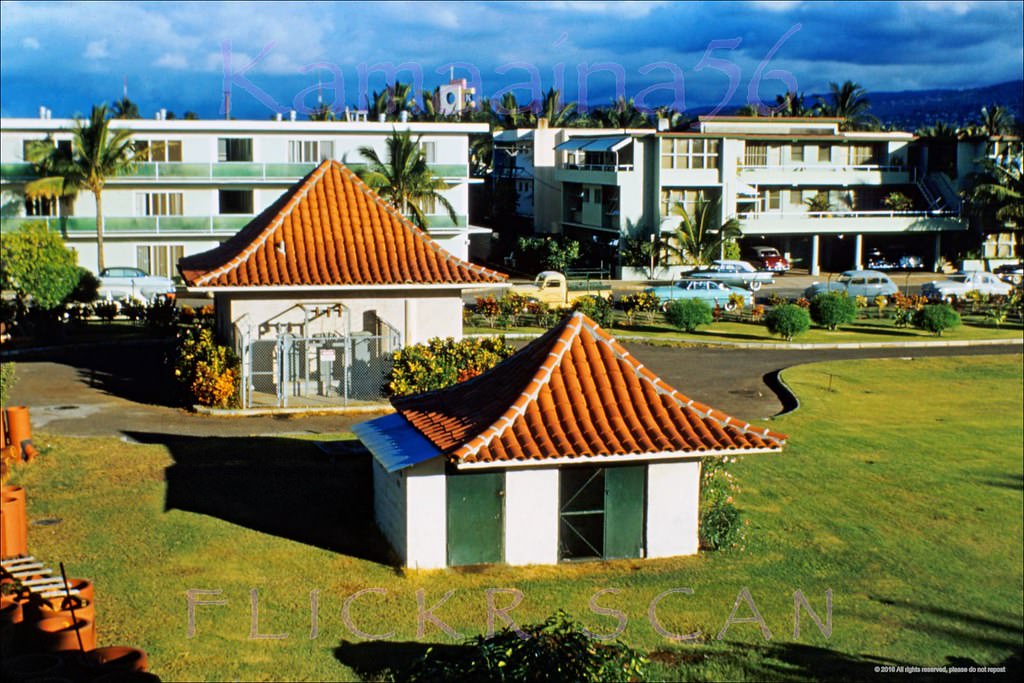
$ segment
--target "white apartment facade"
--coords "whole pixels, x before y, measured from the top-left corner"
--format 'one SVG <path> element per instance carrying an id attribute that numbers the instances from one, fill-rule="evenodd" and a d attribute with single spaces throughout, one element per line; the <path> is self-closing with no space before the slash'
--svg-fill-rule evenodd
<path id="1" fill-rule="evenodd" d="M 430 167 L 448 186 L 442 193 L 457 212 L 454 222 L 440 204 L 428 208 L 429 233 L 446 249 L 463 260 L 468 257 L 469 234 L 484 230 L 469 225 L 469 134 L 488 132 L 486 124 L 367 121 L 364 115 L 355 120 L 324 122 L 285 120 L 253 121 L 219 120 L 112 120 L 111 128 L 131 130 L 133 139 L 148 151 L 133 173 L 109 179 L 103 194 L 105 265 L 138 267 L 154 274 L 177 276 L 177 259 L 213 248 L 230 237 L 281 196 L 284 191 L 326 159 L 335 159 L 356 170 L 366 163 L 358 148 L 373 147 L 381 158 L 386 158 L 386 139 L 395 131 L 408 131 L 419 138 Z M 64 235 L 68 245 L 77 251 L 80 265 L 97 270 L 95 202 L 90 192 L 83 191 L 71 202 L 26 201 L 23 187 L 33 178 L 32 166 L 25 161 L 26 144 L 51 137 L 57 144 L 70 144 L 73 119 L 50 119 L 46 113 L 39 119 L 9 118 L 0 120 L 0 225 L 4 232 L 28 221 L 41 220 Z"/>
<path id="2" fill-rule="evenodd" d="M 862 267 L 869 249 L 896 246 L 921 255 L 929 265 L 939 263 L 944 235 L 965 231 L 968 225 L 959 215 L 955 183 L 938 173 L 930 173 L 909 132 L 841 132 L 838 118 L 703 117 L 692 130 L 678 133 L 647 130 L 578 132 L 571 128 L 551 139 L 547 131 L 533 131 L 533 137 L 511 130 L 495 138 L 496 167 L 504 136 L 506 146 L 517 145 L 516 166 L 522 158 L 533 163 L 517 173 L 545 181 L 532 192 L 534 227 L 539 232 L 559 232 L 606 246 L 611 259 L 622 236 L 646 239 L 675 229 L 680 219 L 670 211 L 678 202 L 691 208 L 699 196 L 721 199 L 723 217 L 739 218 L 745 244 L 773 244 L 810 272 Z M 885 205 L 886 196 L 899 192 L 914 203 L 909 209 L 896 211 Z M 822 210 L 812 210 L 807 201 L 818 196 Z"/>

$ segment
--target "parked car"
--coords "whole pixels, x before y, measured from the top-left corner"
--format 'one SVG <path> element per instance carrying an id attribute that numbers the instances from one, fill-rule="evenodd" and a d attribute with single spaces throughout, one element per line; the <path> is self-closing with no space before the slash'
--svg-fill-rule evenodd
<path id="1" fill-rule="evenodd" d="M 804 291 L 805 298 L 810 299 L 821 293 L 830 292 L 846 292 L 850 297 L 863 296 L 870 300 L 879 295 L 889 296 L 898 293 L 898 287 L 886 274 L 873 270 L 852 270 L 841 273 L 838 278 L 829 282 L 815 282 Z"/>
<path id="2" fill-rule="evenodd" d="M 777 273 L 783 274 L 790 269 L 790 263 L 780 254 L 776 248 L 762 245 L 747 247 L 742 252 L 744 259 L 756 267 Z"/>
<path id="3" fill-rule="evenodd" d="M 949 302 L 963 298 L 970 292 L 976 292 L 986 295 L 1007 295 L 1013 290 L 1013 285 L 1002 281 L 995 274 L 982 271 L 971 271 L 955 274 L 945 280 L 928 282 L 922 285 L 921 293 L 929 299 Z"/>
<path id="4" fill-rule="evenodd" d="M 1005 264 L 997 267 L 993 271 L 1000 279 L 1012 285 L 1017 285 L 1024 282 L 1024 264 L 1018 263 L 1016 264 Z"/>
<path id="5" fill-rule="evenodd" d="M 100 284 L 98 291 L 98 298 L 121 303 L 131 301 L 142 303 L 151 303 L 162 298 L 171 298 L 175 296 L 176 286 L 171 279 L 159 276 L 152 276 L 140 269 L 131 267 L 114 267 L 102 269 L 99 276 Z"/>
<path id="6" fill-rule="evenodd" d="M 869 251 L 866 258 L 866 263 L 868 268 L 874 270 L 916 270 L 923 268 L 923 259 L 917 255 L 907 254 L 897 249 L 892 249 L 884 251 L 876 248 Z"/>
<path id="7" fill-rule="evenodd" d="M 674 282 L 670 285 L 658 286 L 647 288 L 643 290 L 658 297 L 662 302 L 662 308 L 666 309 L 670 301 L 686 299 L 699 299 L 705 301 L 713 306 L 719 306 L 727 310 L 732 310 L 736 309 L 736 304 L 729 301 L 731 295 L 736 294 L 743 296 L 744 306 L 754 306 L 754 298 L 751 292 L 743 288 L 727 285 L 720 282 L 704 279 L 685 278 Z"/>
<path id="8" fill-rule="evenodd" d="M 765 284 L 770 284 L 775 282 L 771 272 L 759 271 L 746 261 L 732 260 L 716 260 L 712 266 L 703 267 L 689 273 L 687 277 L 717 280 L 728 285 L 745 287 L 756 292 Z"/>

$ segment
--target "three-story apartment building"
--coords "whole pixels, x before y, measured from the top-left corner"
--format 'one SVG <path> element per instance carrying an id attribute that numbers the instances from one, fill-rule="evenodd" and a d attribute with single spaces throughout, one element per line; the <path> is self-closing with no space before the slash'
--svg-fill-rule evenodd
<path id="1" fill-rule="evenodd" d="M 837 270 L 862 266 L 868 249 L 897 245 L 921 255 L 932 265 L 939 261 L 943 235 L 968 229 L 952 202 L 957 190 L 948 191 L 928 169 L 911 133 L 841 131 L 839 118 L 702 117 L 690 131 L 678 132 L 646 130 L 534 131 L 532 136 L 509 130 L 496 139 L 496 167 L 503 147 L 515 147 L 515 173 L 544 183 L 531 189 L 532 206 L 522 204 L 523 211 L 532 210 L 537 232 L 560 232 L 604 246 L 611 260 L 622 236 L 645 239 L 660 233 L 671 233 L 680 222 L 672 207 L 693 208 L 699 197 L 720 201 L 722 218 L 738 217 L 745 243 L 775 245 L 814 275 L 823 267 Z M 887 198 L 897 193 L 910 203 L 895 209 Z"/>
<path id="2" fill-rule="evenodd" d="M 129 129 L 142 158 L 132 173 L 109 179 L 103 194 L 105 262 L 108 266 L 137 266 L 153 274 L 175 276 L 179 258 L 215 247 L 235 233 L 325 159 L 339 160 L 355 171 L 366 164 L 359 147 L 370 147 L 386 159 L 386 139 L 395 131 L 409 130 L 420 142 L 430 168 L 447 182 L 443 194 L 456 210 L 455 222 L 440 205 L 427 207 L 430 236 L 455 255 L 466 260 L 470 233 L 481 230 L 468 225 L 469 134 L 488 132 L 485 124 L 367 121 L 365 114 L 340 121 L 321 122 L 288 120 L 251 121 L 217 120 L 112 120 L 112 129 Z M 45 113 L 38 119 L 12 118 L 0 120 L 0 225 L 5 231 L 30 220 L 42 220 L 63 234 L 69 246 L 78 252 L 80 265 L 97 270 L 95 203 L 90 192 L 82 191 L 71 201 L 26 200 L 23 187 L 34 178 L 32 165 L 26 162 L 25 150 L 30 141 L 52 139 L 56 145 L 70 145 L 73 119 L 51 119 Z"/>

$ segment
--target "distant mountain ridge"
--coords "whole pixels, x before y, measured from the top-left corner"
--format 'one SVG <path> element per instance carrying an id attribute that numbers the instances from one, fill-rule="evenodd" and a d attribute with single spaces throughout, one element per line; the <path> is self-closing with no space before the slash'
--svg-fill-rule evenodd
<path id="1" fill-rule="evenodd" d="M 875 116 L 885 125 L 892 125 L 898 129 L 912 132 L 942 120 L 956 128 L 980 121 L 982 107 L 998 104 L 1004 106 L 1018 122 L 1024 121 L 1024 79 L 980 87 L 960 89 L 934 89 L 882 92 L 866 91 L 871 106 L 870 113 Z M 826 95 L 806 94 L 804 103 L 809 107 L 815 104 L 819 96 L 828 99 Z M 705 115 L 715 107 L 699 107 L 688 111 L 689 115 Z"/>

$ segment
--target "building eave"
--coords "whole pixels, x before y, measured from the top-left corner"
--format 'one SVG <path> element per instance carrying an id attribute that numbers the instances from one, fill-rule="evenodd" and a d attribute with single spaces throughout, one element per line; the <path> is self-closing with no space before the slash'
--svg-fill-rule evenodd
<path id="1" fill-rule="evenodd" d="M 542 468 L 563 465 L 576 465 L 585 464 L 594 465 L 651 462 L 688 461 L 700 460 L 708 458 L 771 453 L 782 453 L 781 447 L 777 448 L 749 449 L 718 449 L 688 452 L 684 451 L 566 457 L 551 457 L 539 459 L 519 460 L 497 460 L 467 463 L 454 463 L 457 470 Z"/>

